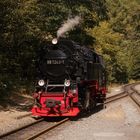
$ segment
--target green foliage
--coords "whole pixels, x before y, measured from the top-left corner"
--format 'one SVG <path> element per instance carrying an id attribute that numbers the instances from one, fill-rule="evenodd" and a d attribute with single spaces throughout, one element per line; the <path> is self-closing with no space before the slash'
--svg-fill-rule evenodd
<path id="1" fill-rule="evenodd" d="M 139 75 L 140 67 L 139 63 L 140 57 L 140 7 L 139 2 L 135 0 L 131 1 L 125 0 L 117 1 L 119 0 L 107 0 L 107 4 L 108 10 L 109 20 L 99 23 L 99 27 L 95 27 L 94 29 L 89 30 L 90 34 L 96 38 L 96 47 L 94 44 L 94 48 L 100 53 L 102 53 L 105 59 L 107 65 L 108 77 L 109 81 L 114 82 L 126 82 L 131 79 L 140 79 Z"/>
<path id="2" fill-rule="evenodd" d="M 76 0 L 78 1 L 72 0 L 58 0 L 54 1 L 48 0 L 43 1 L 37 0 L 0 0 L 0 49 L 0 81 L 1 85 L 0 86 L 0 90 L 5 88 L 3 85 L 16 85 L 18 81 L 23 81 L 30 80 L 35 78 L 35 62 L 38 48 L 41 42 L 47 39 L 49 40 L 56 36 L 56 32 L 67 19 L 72 17 L 79 16 L 82 18 L 82 21 L 78 28 L 78 29 L 72 31 L 67 34 L 67 37 L 78 41 L 84 44 L 92 44 L 95 37 L 92 37 L 88 34 L 87 29 L 92 28 L 98 25 L 99 21 L 107 18 L 107 14 L 104 0 L 90 0 L 86 1 Z M 79 34 L 75 34 L 79 29 Z"/>
<path id="3" fill-rule="evenodd" d="M 125 36 L 121 39 L 123 40 L 121 46 L 127 47 L 126 52 L 127 50 L 127 55 L 125 55 L 129 58 L 127 62 L 128 64 L 128 75 L 130 79 L 134 77 L 133 75 L 135 75 L 135 80 L 136 79 L 139 79 L 139 76 L 133 73 L 137 73 L 139 71 L 140 67 L 139 63 L 140 45 L 140 6 L 138 1 L 137 0 L 129 1 L 128 3 L 128 0 L 118 1 L 111 1 L 109 0 L 107 1 L 110 8 L 114 10 L 110 10 L 111 19 L 110 21 L 112 29 L 116 32 L 123 34 Z"/>
<path id="4" fill-rule="evenodd" d="M 94 47 L 95 49 L 98 53 L 103 55 L 104 59 L 105 59 L 108 76 L 108 80 L 111 82 L 127 82 L 128 79 L 127 75 L 128 75 L 126 59 L 126 55 L 125 48 L 121 47 L 122 39 L 123 35 L 115 32 L 111 29 L 111 25 L 109 22 L 105 21 L 103 22 L 101 22 L 99 26 L 94 28 L 95 29 L 90 30 L 91 34 L 96 37 L 96 43 Z"/>
<path id="5" fill-rule="evenodd" d="M 139 79 L 140 77 L 140 32 L 140 4 L 139 0 L 135 0 L 131 1 L 127 0 L 86 0 L 88 1 L 80 0 L 53 0 L 55 1 L 47 0 L 43 1 L 39 0 L 0 0 L 0 75 L 0 89 L 4 90 L 5 83 L 11 87 L 17 83 L 17 81 L 22 81 L 31 80 L 35 78 L 35 62 L 38 48 L 41 42 L 46 40 L 50 40 L 54 37 L 56 37 L 56 32 L 68 18 L 71 18 L 77 16 L 81 16 L 82 20 L 79 26 L 66 34 L 66 37 L 74 40 L 80 43 L 91 46 L 105 58 L 106 66 L 107 66 L 108 78 L 110 82 L 126 82 L 130 79 Z"/>

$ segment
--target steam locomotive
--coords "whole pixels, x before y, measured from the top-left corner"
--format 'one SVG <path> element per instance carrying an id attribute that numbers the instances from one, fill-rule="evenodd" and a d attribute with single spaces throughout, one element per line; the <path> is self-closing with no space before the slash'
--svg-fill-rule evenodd
<path id="1" fill-rule="evenodd" d="M 32 108 L 32 112 L 33 116 L 42 116 L 47 117 L 52 116 L 50 117 L 59 116 L 76 116 L 82 111 L 92 110 L 96 105 L 98 103 L 103 103 L 105 99 L 106 95 L 106 79 L 105 66 L 101 55 L 99 55 L 86 46 L 82 46 L 70 40 L 62 39 L 58 40 L 53 38 L 52 42 L 48 42 L 40 49 L 37 67 L 39 72 L 39 78 L 37 83 L 35 92 L 32 94 L 35 100 L 34 105 Z"/>

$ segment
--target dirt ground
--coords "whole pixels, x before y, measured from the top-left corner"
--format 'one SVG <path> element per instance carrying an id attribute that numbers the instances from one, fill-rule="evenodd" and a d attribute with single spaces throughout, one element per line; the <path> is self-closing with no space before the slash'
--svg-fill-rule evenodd
<path id="1" fill-rule="evenodd" d="M 32 96 L 25 94 L 15 94 L 17 93 L 13 94 L 12 96 L 8 96 L 3 98 L 0 98 L 0 112 L 3 111 L 10 111 L 12 108 L 12 110 L 25 111 L 29 111 L 30 108 L 33 102 L 33 100 Z"/>
<path id="2" fill-rule="evenodd" d="M 17 93 L 19 94 L 12 94 L 12 96 L 5 98 L 0 98 L 0 129 L 0 134 L 2 134 L 17 128 L 21 126 L 23 126 L 33 121 L 34 121 L 34 119 L 30 117 L 26 117 L 22 119 L 18 119 L 18 117 L 23 116 L 30 113 L 32 105 L 33 105 L 33 98 L 30 96 L 26 94 L 21 94 Z"/>

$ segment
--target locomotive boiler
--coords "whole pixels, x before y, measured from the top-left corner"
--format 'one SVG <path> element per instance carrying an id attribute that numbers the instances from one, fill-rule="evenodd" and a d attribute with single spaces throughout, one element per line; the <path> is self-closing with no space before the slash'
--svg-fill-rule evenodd
<path id="1" fill-rule="evenodd" d="M 35 101 L 34 105 L 32 109 L 32 114 L 35 116 L 76 116 L 83 110 L 87 111 L 93 109 L 97 103 L 103 103 L 105 99 L 106 95 L 106 81 L 105 66 L 103 61 L 102 56 L 96 53 L 86 46 L 82 46 L 70 40 L 62 39 L 59 40 L 55 39 L 53 41 L 45 44 L 40 48 L 37 65 L 38 73 L 38 80 L 35 91 L 33 94 Z"/>

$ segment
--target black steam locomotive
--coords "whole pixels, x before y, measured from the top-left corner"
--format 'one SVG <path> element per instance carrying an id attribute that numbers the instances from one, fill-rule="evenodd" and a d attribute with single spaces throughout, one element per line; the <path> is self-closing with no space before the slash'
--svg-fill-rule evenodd
<path id="1" fill-rule="evenodd" d="M 106 94 L 106 84 L 105 67 L 103 61 L 102 56 L 101 56 L 94 52 L 88 47 L 79 45 L 72 41 L 64 39 L 59 40 L 55 39 L 51 42 L 47 43 L 40 48 L 39 54 L 38 63 L 37 67 L 39 72 L 39 78 L 36 89 L 35 93 L 33 94 L 35 99 L 35 104 L 32 109 L 33 115 L 38 116 L 76 116 L 82 110 L 89 110 L 95 107 L 96 103 L 104 102 Z"/>

